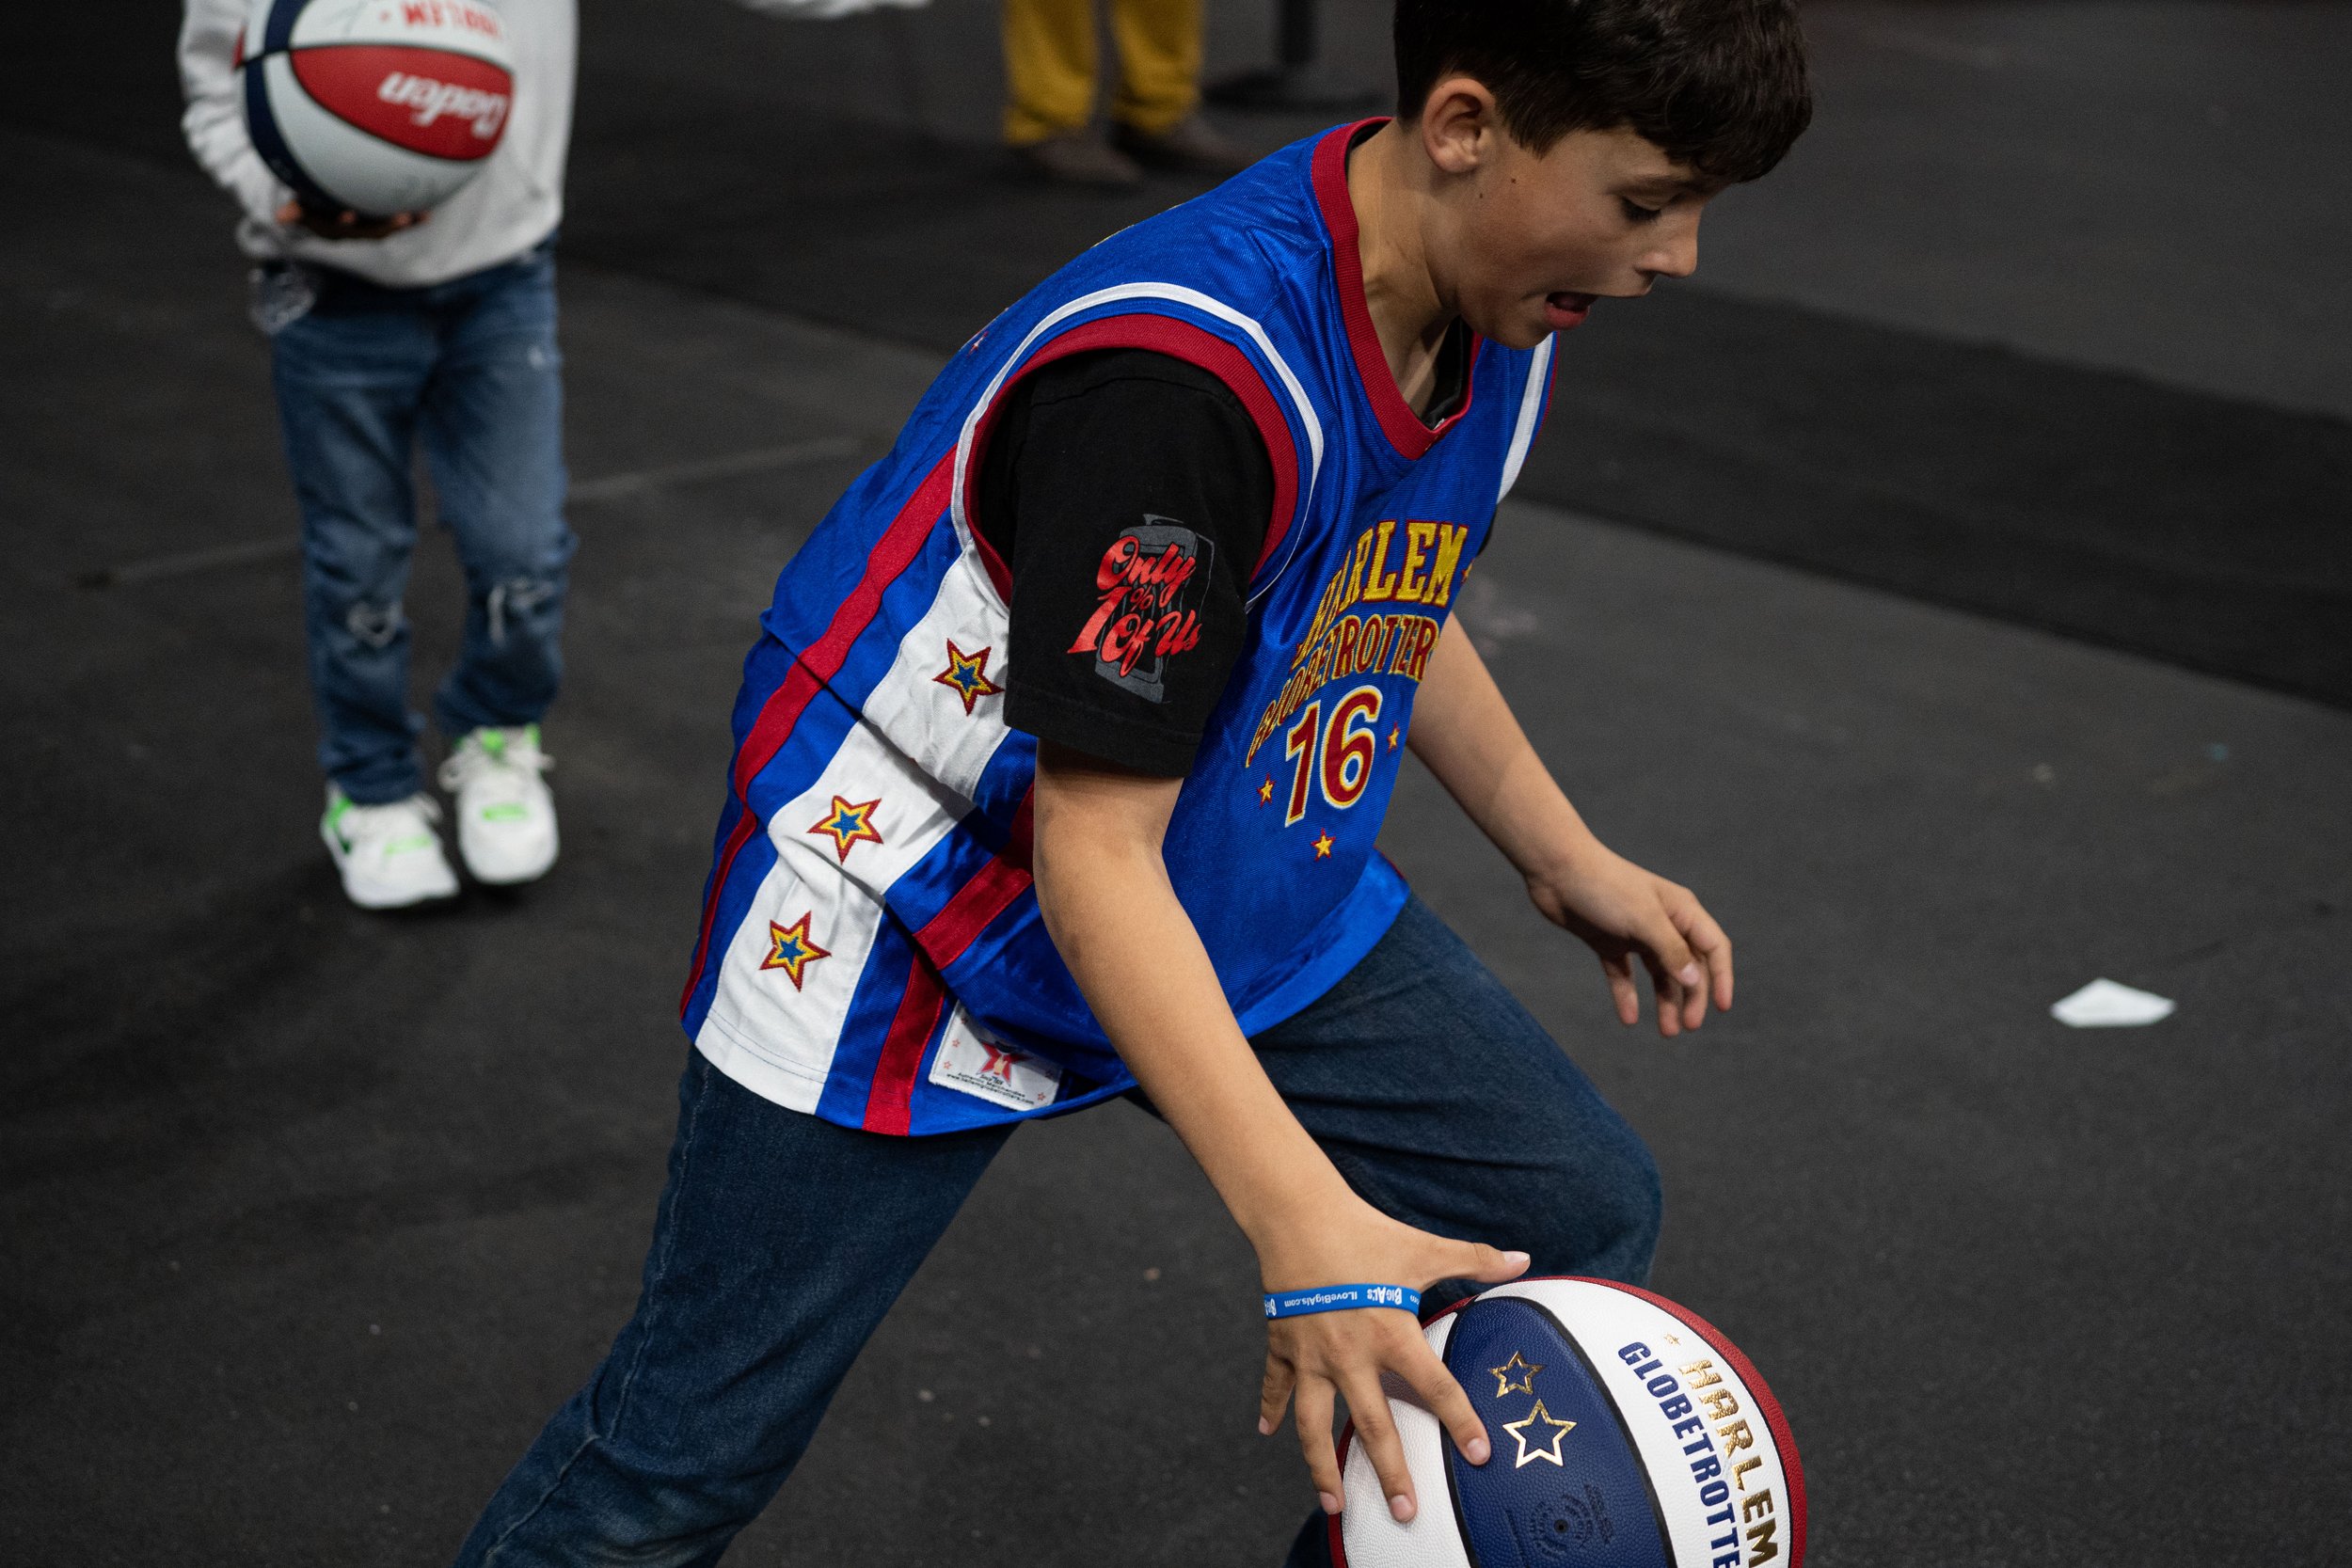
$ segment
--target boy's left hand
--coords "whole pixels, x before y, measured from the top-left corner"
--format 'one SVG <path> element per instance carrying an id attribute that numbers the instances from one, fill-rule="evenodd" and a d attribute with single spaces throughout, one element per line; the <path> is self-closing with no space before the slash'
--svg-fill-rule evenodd
<path id="1" fill-rule="evenodd" d="M 1642 1006 L 1632 966 L 1637 956 L 1647 970 L 1658 998 L 1658 1025 L 1662 1037 L 1700 1027 L 1710 1000 L 1718 1010 L 1728 1010 L 1733 1001 L 1732 943 L 1689 889 L 1641 868 L 1590 839 L 1574 861 L 1557 872 L 1528 877 L 1529 896 L 1546 917 L 1579 937 L 1598 955 L 1620 1019 L 1627 1025 L 1638 1023 Z"/>

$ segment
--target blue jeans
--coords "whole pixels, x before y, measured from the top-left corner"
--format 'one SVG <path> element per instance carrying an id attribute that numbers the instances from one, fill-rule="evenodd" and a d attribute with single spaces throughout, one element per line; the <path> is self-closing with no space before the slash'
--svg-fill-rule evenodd
<path id="1" fill-rule="evenodd" d="M 515 261 L 429 288 L 389 289 L 321 268 L 315 306 L 274 333 L 273 375 L 285 447 L 303 521 L 306 621 L 312 691 L 322 725 L 321 767 L 354 800 L 367 805 L 405 798 L 423 785 L 417 741 L 424 726 L 407 704 L 409 630 L 403 605 L 418 524 L 412 457 L 421 442 L 440 520 L 453 534 L 469 596 L 461 657 L 436 696 L 436 719 L 444 735 L 538 721 L 557 693 L 565 570 L 576 543 L 565 524 L 552 242 Z"/>
<path id="2" fill-rule="evenodd" d="M 911 1140 L 865 1132 L 779 1107 L 738 1086 L 695 1053 L 680 1085 L 681 1115 L 636 1311 L 588 1384 L 557 1413 L 497 1494 L 459 1552 L 460 1565 L 709 1565 L 782 1486 L 852 1360 L 1012 1131 L 1009 1126 Z M 1657 1237 L 1661 1200 L 1657 1173 L 1645 1146 L 1548 1036 L 1445 925 L 1415 898 L 1376 948 L 1323 1000 L 1252 1041 L 1273 1083 L 1356 1191 L 1390 1214 L 1438 1233 L 1532 1251 L 1534 1271 L 1645 1280 Z M 1293 1550 L 1294 1565 L 1325 1561 L 1319 1513 Z M 1425 1295 L 1431 1312 L 1465 1293 L 1459 1284 Z"/>

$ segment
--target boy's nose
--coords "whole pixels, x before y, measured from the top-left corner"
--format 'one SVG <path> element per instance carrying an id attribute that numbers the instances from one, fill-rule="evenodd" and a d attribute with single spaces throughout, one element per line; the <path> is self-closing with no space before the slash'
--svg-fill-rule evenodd
<path id="1" fill-rule="evenodd" d="M 1649 277 L 1664 277 L 1677 278 L 1687 277 L 1696 271 L 1698 261 L 1697 236 L 1694 230 L 1673 242 L 1662 245 L 1645 255 L 1637 265 Z"/>
<path id="2" fill-rule="evenodd" d="M 1692 214 L 1688 223 L 1656 236 L 1658 242 L 1636 264 L 1651 279 L 1661 277 L 1679 278 L 1691 276 L 1697 269 L 1699 225 L 1696 214 Z"/>

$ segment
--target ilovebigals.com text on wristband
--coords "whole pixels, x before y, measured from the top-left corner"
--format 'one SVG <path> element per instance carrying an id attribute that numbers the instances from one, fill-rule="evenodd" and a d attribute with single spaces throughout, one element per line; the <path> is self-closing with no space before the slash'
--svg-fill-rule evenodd
<path id="1" fill-rule="evenodd" d="M 1322 1287 L 1298 1291 L 1268 1293 L 1263 1296 L 1264 1315 L 1269 1319 L 1301 1316 L 1328 1311 L 1367 1307 L 1397 1308 L 1418 1315 L 1422 1298 L 1420 1291 L 1397 1285 L 1352 1284 Z"/>

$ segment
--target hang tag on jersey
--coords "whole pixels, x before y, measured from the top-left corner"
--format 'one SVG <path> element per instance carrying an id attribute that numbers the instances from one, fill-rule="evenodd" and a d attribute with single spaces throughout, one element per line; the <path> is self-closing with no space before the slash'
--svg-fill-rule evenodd
<path id="1" fill-rule="evenodd" d="M 960 1006 L 956 1006 L 928 1077 L 936 1085 L 974 1096 L 1012 1110 L 1030 1110 L 1051 1103 L 1058 1090 L 1062 1073 L 1059 1066 L 1009 1046 L 983 1031 Z"/>

